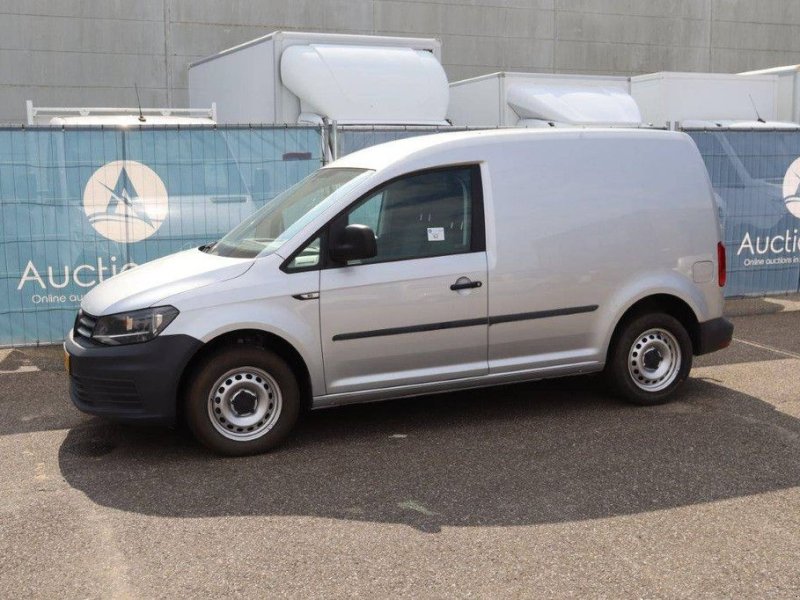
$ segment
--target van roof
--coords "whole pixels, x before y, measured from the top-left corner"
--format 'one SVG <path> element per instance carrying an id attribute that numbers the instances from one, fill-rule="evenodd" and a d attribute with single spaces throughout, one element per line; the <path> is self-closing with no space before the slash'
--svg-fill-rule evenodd
<path id="1" fill-rule="evenodd" d="M 421 158 L 425 155 L 442 151 L 521 140 L 542 141 L 549 139 L 564 139 L 627 138 L 640 140 L 647 139 L 682 139 L 686 135 L 680 132 L 650 129 L 594 128 L 540 129 L 508 128 L 502 129 L 451 132 L 423 135 L 389 142 L 369 147 L 343 157 L 329 164 L 325 168 L 357 168 L 378 170 L 411 158 Z"/>

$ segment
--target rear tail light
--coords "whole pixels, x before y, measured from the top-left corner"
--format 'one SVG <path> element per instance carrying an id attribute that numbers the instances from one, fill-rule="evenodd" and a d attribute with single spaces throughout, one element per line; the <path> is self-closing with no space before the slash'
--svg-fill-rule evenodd
<path id="1" fill-rule="evenodd" d="M 720 287 L 724 287 L 726 283 L 727 272 L 726 271 L 726 253 L 724 244 L 722 242 L 718 242 L 717 247 L 718 269 L 718 283 Z"/>

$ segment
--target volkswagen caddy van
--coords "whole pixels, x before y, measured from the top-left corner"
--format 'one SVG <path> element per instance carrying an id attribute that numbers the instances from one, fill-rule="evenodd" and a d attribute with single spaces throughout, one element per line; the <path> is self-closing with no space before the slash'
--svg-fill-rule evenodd
<path id="1" fill-rule="evenodd" d="M 725 258 L 709 177 L 694 143 L 683 133 L 641 130 L 506 130 L 439 134 L 391 142 L 348 155 L 315 172 L 265 206 L 217 242 L 150 262 L 110 278 L 87 294 L 66 343 L 72 402 L 86 413 L 131 421 L 186 422 L 200 441 L 220 454 L 239 455 L 265 451 L 285 440 L 303 410 L 531 380 L 604 371 L 617 395 L 636 404 L 653 405 L 671 398 L 689 374 L 693 356 L 724 348 L 732 339 L 733 325 L 722 317 Z"/>

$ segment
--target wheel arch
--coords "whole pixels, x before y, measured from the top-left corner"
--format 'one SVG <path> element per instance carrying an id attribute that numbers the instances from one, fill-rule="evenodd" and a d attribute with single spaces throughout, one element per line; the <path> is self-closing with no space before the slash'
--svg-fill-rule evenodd
<path id="1" fill-rule="evenodd" d="M 299 351 L 289 342 L 279 335 L 259 329 L 248 328 L 225 332 L 211 339 L 198 349 L 185 366 L 179 379 L 176 411 L 179 421 L 183 416 L 185 397 L 184 392 L 188 381 L 196 367 L 206 356 L 227 346 L 234 346 L 239 344 L 260 347 L 274 352 L 286 361 L 297 379 L 300 390 L 304 410 L 311 407 L 312 391 L 310 372 L 306 363 Z"/>
<path id="2" fill-rule="evenodd" d="M 643 314 L 660 312 L 668 314 L 678 320 L 685 328 L 691 340 L 693 353 L 697 353 L 700 342 L 700 331 L 699 322 L 696 312 L 686 301 L 675 295 L 667 293 L 655 293 L 639 299 L 630 305 L 617 320 L 606 351 L 606 364 L 624 327 L 629 321 Z"/>

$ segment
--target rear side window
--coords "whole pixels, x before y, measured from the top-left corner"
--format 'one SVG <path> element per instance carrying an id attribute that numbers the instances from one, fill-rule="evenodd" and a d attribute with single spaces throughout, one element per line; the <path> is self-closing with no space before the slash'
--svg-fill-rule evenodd
<path id="1" fill-rule="evenodd" d="M 480 171 L 476 165 L 416 173 L 394 180 L 357 203 L 337 223 L 338 227 L 354 224 L 368 225 L 375 232 L 377 241 L 377 256 L 371 259 L 350 263 L 360 264 L 424 258 L 484 250 L 482 198 L 480 184 Z"/>

